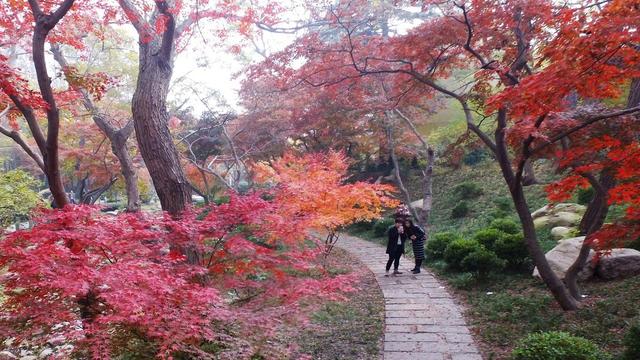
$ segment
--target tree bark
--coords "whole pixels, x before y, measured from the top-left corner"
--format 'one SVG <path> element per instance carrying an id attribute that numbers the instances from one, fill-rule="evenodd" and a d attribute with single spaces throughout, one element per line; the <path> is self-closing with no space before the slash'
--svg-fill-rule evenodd
<path id="1" fill-rule="evenodd" d="M 60 172 L 59 163 L 58 142 L 60 123 L 59 110 L 56 104 L 51 85 L 51 79 L 48 74 L 45 58 L 45 42 L 49 33 L 69 10 L 73 6 L 74 0 L 66 0 L 53 12 L 49 14 L 44 14 L 36 0 L 28 0 L 36 23 L 32 41 L 32 55 L 38 83 L 42 98 L 48 105 L 46 110 L 47 118 L 47 134 L 43 150 L 41 133 L 33 137 L 39 137 L 39 146 L 42 153 L 45 167 L 45 172 L 52 195 L 54 205 L 61 208 L 68 204 L 69 200 L 65 191 Z M 19 100 L 17 105 L 26 117 L 33 132 L 33 126 L 39 128 L 38 123 L 32 124 L 35 120 L 31 109 L 26 109 Z"/>
<path id="2" fill-rule="evenodd" d="M 140 196 L 138 186 L 138 177 L 132 160 L 128 150 L 127 141 L 133 128 L 133 123 L 130 123 L 110 137 L 112 151 L 118 159 L 121 166 L 121 171 L 125 181 L 125 187 L 127 195 L 127 212 L 137 212 L 140 208 Z"/>
<path id="3" fill-rule="evenodd" d="M 173 16 L 169 11 L 167 3 L 163 1 L 156 1 L 157 10 L 167 18 L 166 28 L 161 39 L 146 41 L 141 39 L 139 49 L 139 70 L 136 89 L 132 101 L 132 110 L 137 139 L 141 153 L 152 179 L 163 209 L 173 215 L 178 216 L 191 201 L 191 189 L 181 166 L 179 156 L 168 127 L 169 115 L 166 109 L 166 100 L 172 74 L 172 57 L 175 32 L 175 22 Z"/>

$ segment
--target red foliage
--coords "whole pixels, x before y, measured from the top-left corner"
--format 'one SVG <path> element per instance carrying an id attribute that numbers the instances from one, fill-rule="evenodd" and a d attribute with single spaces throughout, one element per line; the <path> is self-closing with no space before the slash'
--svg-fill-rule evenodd
<path id="1" fill-rule="evenodd" d="M 157 343 L 161 357 L 168 357 L 177 350 L 188 350 L 206 340 L 225 342 L 233 341 L 223 332 L 223 324 L 233 323 L 255 331 L 259 328 L 266 336 L 277 324 L 275 315 L 295 316 L 299 299 L 310 297 L 340 298 L 340 292 L 349 290 L 350 275 L 329 277 L 312 262 L 322 249 L 303 247 L 305 222 L 278 218 L 280 202 L 263 200 L 257 193 L 246 196 L 232 195 L 229 203 L 186 213 L 178 221 L 168 216 L 147 214 L 125 214 L 114 217 L 100 214 L 95 208 L 83 206 L 67 207 L 63 210 L 43 211 L 34 229 L 10 234 L 0 244 L 0 267 L 8 269 L 1 282 L 6 297 L 1 318 L 2 336 L 28 340 L 33 345 L 64 341 L 75 345 L 78 351 L 89 351 L 94 358 L 110 358 L 119 339 L 132 331 L 143 338 Z M 197 261 L 186 262 L 184 249 L 188 252 L 197 249 Z"/>

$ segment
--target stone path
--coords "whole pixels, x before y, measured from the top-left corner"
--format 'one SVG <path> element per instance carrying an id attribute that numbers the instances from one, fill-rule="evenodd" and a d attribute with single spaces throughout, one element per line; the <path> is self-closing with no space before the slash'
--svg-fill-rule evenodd
<path id="1" fill-rule="evenodd" d="M 458 307 L 454 302 L 451 296 L 431 273 L 423 269 L 421 273 L 416 275 L 411 274 L 409 270 L 413 268 L 413 259 L 402 258 L 400 265 L 402 275 L 385 277 L 384 267 L 388 258 L 382 246 L 346 234 L 341 236 L 337 245 L 358 257 L 375 275 L 385 298 L 384 360 L 483 360 L 475 344 Z"/>

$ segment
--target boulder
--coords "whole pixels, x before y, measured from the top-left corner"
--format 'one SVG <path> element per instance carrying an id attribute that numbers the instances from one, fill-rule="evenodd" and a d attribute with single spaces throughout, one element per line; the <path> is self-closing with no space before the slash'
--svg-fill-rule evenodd
<path id="1" fill-rule="evenodd" d="M 551 229 L 551 233 L 552 237 L 556 240 L 560 240 L 570 238 L 575 231 L 577 229 L 570 227 L 558 226 Z"/>
<path id="2" fill-rule="evenodd" d="M 575 261 L 578 256 L 584 240 L 584 236 L 561 240 L 556 247 L 546 253 L 545 257 L 546 257 L 552 270 L 559 278 L 564 279 L 566 272 Z M 593 276 L 595 269 L 592 259 L 595 254 L 596 253 L 591 249 L 585 268 L 579 273 L 578 278 L 581 280 L 585 280 Z M 535 268 L 532 275 L 539 278 L 540 275 L 537 268 Z"/>
<path id="3" fill-rule="evenodd" d="M 546 205 L 541 208 L 535 211 L 531 214 L 532 218 L 535 219 L 548 215 L 549 211 L 549 205 Z"/>
<path id="4" fill-rule="evenodd" d="M 579 224 L 581 220 L 582 216 L 576 213 L 563 211 L 560 211 L 550 216 L 549 225 L 555 227 L 559 226 L 568 227 L 575 226 Z"/>
<path id="5" fill-rule="evenodd" d="M 560 212 L 568 212 L 582 215 L 586 212 L 586 207 L 582 205 L 573 203 L 559 203 L 552 206 L 546 205 L 539 209 L 535 211 L 531 214 L 534 219 L 544 216 L 554 215 Z"/>
<path id="6" fill-rule="evenodd" d="M 536 229 L 543 228 L 549 226 L 550 222 L 550 217 L 546 215 L 545 215 L 535 218 L 534 217 L 533 223 L 534 221 L 534 226 Z"/>
<path id="7" fill-rule="evenodd" d="M 596 270 L 598 276 L 604 279 L 613 279 L 636 275 L 640 274 L 640 251 L 634 249 L 622 248 L 617 249 L 612 249 L 611 254 L 601 257 Z"/>

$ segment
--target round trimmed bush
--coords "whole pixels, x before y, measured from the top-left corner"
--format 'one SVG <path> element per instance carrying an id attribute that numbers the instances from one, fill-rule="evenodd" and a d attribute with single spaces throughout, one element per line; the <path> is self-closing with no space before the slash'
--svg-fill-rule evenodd
<path id="1" fill-rule="evenodd" d="M 492 250 L 496 241 L 501 238 L 507 235 L 507 234 L 497 229 L 491 228 L 480 230 L 474 235 L 474 240 L 481 244 L 487 248 Z"/>
<path id="2" fill-rule="evenodd" d="M 521 268 L 526 263 L 529 256 L 522 232 L 517 234 L 506 234 L 498 239 L 494 244 L 493 249 L 497 256 L 503 259 L 507 260 L 508 266 L 513 269 Z"/>
<path id="3" fill-rule="evenodd" d="M 394 225 L 394 219 L 385 218 L 376 221 L 373 226 L 373 231 L 375 236 L 378 237 L 382 237 L 386 236 L 387 232 L 388 231 L 390 227 Z"/>
<path id="4" fill-rule="evenodd" d="M 483 190 L 478 184 L 471 182 L 465 182 L 458 185 L 454 188 L 454 192 L 462 199 L 473 199 L 483 194 Z"/>
<path id="5" fill-rule="evenodd" d="M 531 334 L 522 339 L 511 355 L 511 360 L 607 360 L 612 358 L 609 355 L 602 351 L 592 342 L 584 338 L 573 336 L 565 332 L 553 331 Z"/>
<path id="6" fill-rule="evenodd" d="M 461 239 L 460 236 L 452 232 L 441 232 L 433 235 L 427 242 L 425 248 L 427 259 L 442 259 L 446 248 L 450 243 L 456 240 Z"/>
<path id="7" fill-rule="evenodd" d="M 465 217 L 469 212 L 469 206 L 467 202 L 465 201 L 461 201 L 453 208 L 451 214 L 451 218 L 452 218 L 456 219 Z"/>
<path id="8" fill-rule="evenodd" d="M 635 322 L 629 329 L 625 337 L 624 342 L 626 349 L 622 357 L 623 360 L 635 360 L 640 359 L 640 322 Z"/>
<path id="9" fill-rule="evenodd" d="M 484 247 L 475 240 L 471 239 L 459 239 L 450 243 L 446 248 L 444 252 L 444 259 L 451 268 L 460 270 L 462 267 L 462 262 L 466 256 L 475 251 L 483 248 Z"/>
<path id="10" fill-rule="evenodd" d="M 481 276 L 485 276 L 491 272 L 496 272 L 501 270 L 505 267 L 506 261 L 500 258 L 493 252 L 483 247 L 480 247 L 467 255 L 461 262 L 461 267 L 462 271 L 475 272 Z"/>
<path id="11" fill-rule="evenodd" d="M 522 232 L 521 225 L 512 220 L 507 218 L 499 218 L 501 219 L 496 219 L 491 222 L 489 227 L 495 229 L 496 229 L 508 234 L 517 234 Z"/>

